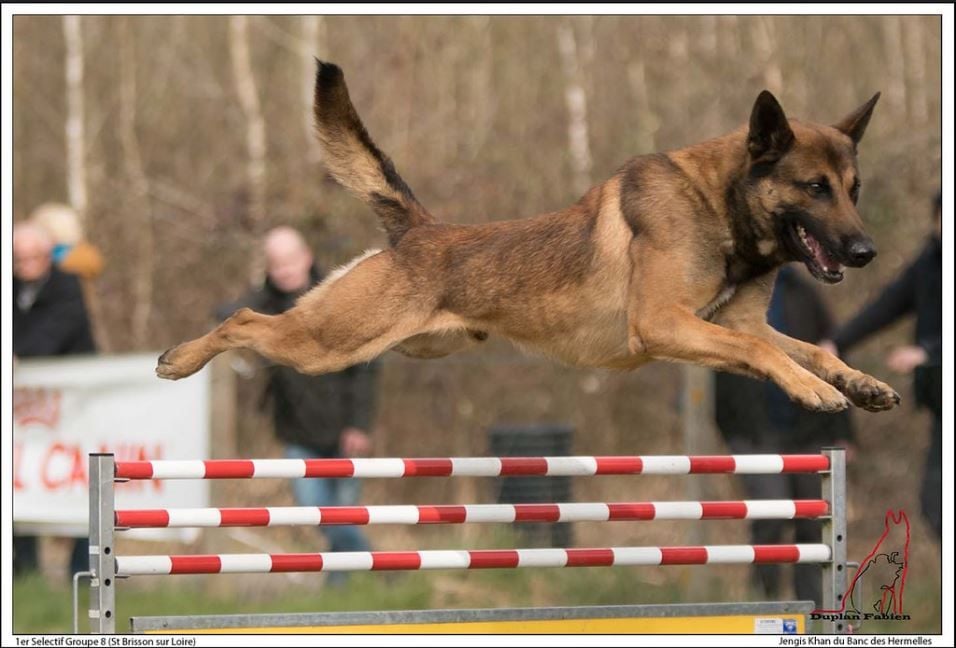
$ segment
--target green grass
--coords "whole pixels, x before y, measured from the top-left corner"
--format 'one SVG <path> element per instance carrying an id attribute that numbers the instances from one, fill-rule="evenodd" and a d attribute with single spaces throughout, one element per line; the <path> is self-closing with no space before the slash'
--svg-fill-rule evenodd
<path id="1" fill-rule="evenodd" d="M 550 570 L 533 574 L 508 570 L 489 570 L 478 572 L 443 574 L 432 572 L 387 575 L 377 574 L 356 574 L 344 587 L 316 589 L 312 587 L 270 587 L 269 591 L 229 589 L 221 583 L 213 592 L 196 586 L 197 581 L 172 578 L 150 582 L 144 577 L 138 585 L 123 580 L 117 584 L 116 626 L 118 631 L 128 630 L 130 616 L 320 612 L 329 611 L 529 606 L 534 605 L 619 604 L 635 602 L 636 583 L 628 578 L 600 576 L 596 570 Z M 13 620 L 15 633 L 64 633 L 72 630 L 71 591 L 65 586 L 53 586 L 40 576 L 14 580 Z M 676 599 L 672 588 L 641 585 L 641 602 L 663 602 Z M 80 631 L 86 631 L 87 589 L 84 585 L 80 597 Z M 263 575 L 267 580 L 278 576 Z"/>
<path id="2" fill-rule="evenodd" d="M 660 584 L 644 583 L 640 569 L 593 569 L 559 570 L 494 570 L 466 572 L 431 572 L 354 575 L 347 585 L 336 589 L 294 585 L 280 575 L 246 576 L 143 578 L 119 581 L 117 592 L 117 631 L 128 631 L 130 616 L 281 613 L 366 610 L 425 609 L 482 607 L 540 607 L 552 605 L 607 605 L 727 600 L 718 581 L 704 581 L 696 591 L 686 583 L 671 581 Z M 35 576 L 14 580 L 13 623 L 15 633 L 64 633 L 72 630 L 71 591 L 64 585 L 52 585 L 44 578 Z M 938 631 L 940 609 L 937 592 L 931 587 L 914 587 L 907 587 L 907 612 L 914 617 L 911 622 L 871 622 L 861 630 L 865 633 L 909 633 Z M 85 585 L 80 596 L 80 631 L 87 631 L 86 617 L 87 595 Z M 316 575 L 305 575 L 307 579 L 323 577 Z"/>

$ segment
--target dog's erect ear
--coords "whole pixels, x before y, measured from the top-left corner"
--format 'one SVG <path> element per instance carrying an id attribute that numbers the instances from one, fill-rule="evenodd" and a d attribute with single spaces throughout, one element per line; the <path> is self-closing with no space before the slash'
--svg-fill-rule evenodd
<path id="1" fill-rule="evenodd" d="M 755 103 L 750 117 L 748 141 L 748 150 L 753 160 L 772 161 L 777 159 L 787 151 L 793 142 L 794 136 L 790 128 L 784 111 L 774 96 L 769 91 L 765 90 L 760 93 Z"/>
<path id="2" fill-rule="evenodd" d="M 835 125 L 835 128 L 847 135 L 853 140 L 854 144 L 858 144 L 864 133 L 872 114 L 874 108 L 882 93 L 877 92 L 872 98 L 847 116 Z"/>

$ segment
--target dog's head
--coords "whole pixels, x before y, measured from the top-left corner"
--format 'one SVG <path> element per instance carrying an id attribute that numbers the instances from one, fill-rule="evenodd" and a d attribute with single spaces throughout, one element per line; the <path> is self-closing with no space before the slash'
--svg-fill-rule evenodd
<path id="1" fill-rule="evenodd" d="M 765 229 L 774 239 L 775 246 L 786 260 L 802 261 L 817 279 L 831 284 L 842 280 L 845 266 L 863 267 L 877 254 L 873 242 L 867 235 L 856 206 L 861 184 L 857 162 L 857 148 L 879 97 L 879 93 L 832 127 L 787 119 L 780 105 L 771 93 L 763 91 L 756 100 L 750 119 L 747 144 L 749 158 L 748 181 L 750 210 L 754 217 L 765 220 Z"/>

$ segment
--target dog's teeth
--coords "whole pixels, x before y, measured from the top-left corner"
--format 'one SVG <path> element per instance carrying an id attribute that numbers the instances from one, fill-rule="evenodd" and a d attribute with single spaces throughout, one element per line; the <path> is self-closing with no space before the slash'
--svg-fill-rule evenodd
<path id="1" fill-rule="evenodd" d="M 808 234 L 803 226 L 797 225 L 798 236 L 803 244 L 808 248 L 810 248 L 810 243 L 809 239 Z"/>

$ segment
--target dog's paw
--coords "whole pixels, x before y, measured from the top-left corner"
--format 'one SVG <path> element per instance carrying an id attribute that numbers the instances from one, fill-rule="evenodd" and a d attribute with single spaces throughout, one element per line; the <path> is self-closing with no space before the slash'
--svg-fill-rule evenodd
<path id="1" fill-rule="evenodd" d="M 801 394 L 797 396 L 796 400 L 805 408 L 811 411 L 829 413 L 835 413 L 846 409 L 851 405 L 845 396 L 836 389 L 824 383 L 822 383 L 831 389 L 819 387 L 815 388 L 807 394 Z"/>
<path id="2" fill-rule="evenodd" d="M 204 364 L 187 361 L 188 353 L 182 344 L 169 349 L 162 354 L 157 361 L 156 374 L 159 378 L 170 380 L 177 380 L 193 374 L 201 368 Z"/>
<path id="3" fill-rule="evenodd" d="M 892 387 L 862 372 L 857 372 L 849 376 L 840 376 L 833 382 L 855 405 L 872 412 L 884 411 L 891 409 L 900 403 L 900 396 Z"/>
<path id="4" fill-rule="evenodd" d="M 158 359 L 155 372 L 159 378 L 171 380 L 175 380 L 181 377 L 175 369 L 175 365 L 171 361 L 172 354 L 175 350 L 176 346 L 165 351 Z"/>
<path id="5" fill-rule="evenodd" d="M 821 380 L 807 371 L 800 381 L 792 388 L 787 390 L 792 400 L 808 410 L 816 412 L 834 413 L 847 409 L 850 405 L 850 401 L 835 387 Z"/>

